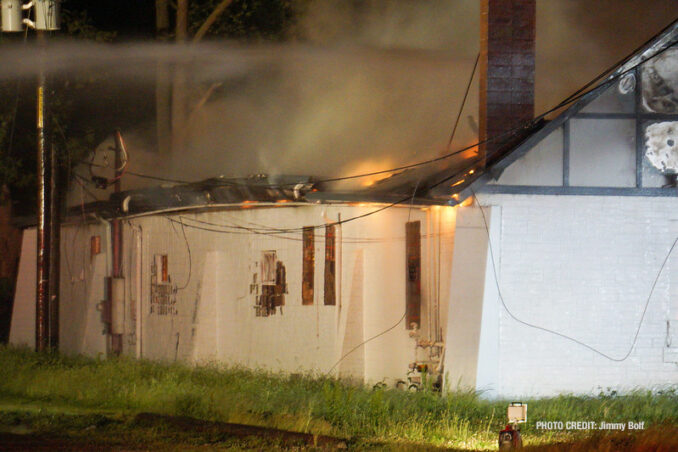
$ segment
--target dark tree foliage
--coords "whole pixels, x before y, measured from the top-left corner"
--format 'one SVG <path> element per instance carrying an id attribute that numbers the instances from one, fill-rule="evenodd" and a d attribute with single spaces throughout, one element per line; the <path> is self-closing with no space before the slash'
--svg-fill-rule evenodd
<path id="1" fill-rule="evenodd" d="M 303 12 L 309 0 L 234 0 L 207 33 L 207 37 L 220 37 L 250 41 L 280 41 L 289 38 L 296 22 Z M 191 2 L 189 14 L 189 32 L 193 35 L 222 0 L 201 0 Z"/>
<path id="2" fill-rule="evenodd" d="M 49 76 L 46 93 L 46 114 L 48 139 L 58 152 L 63 188 L 72 178 L 71 168 L 74 163 L 83 159 L 116 127 L 127 125 L 118 123 L 121 117 L 133 122 L 144 112 L 144 108 L 131 108 L 118 99 L 131 99 L 135 96 L 118 96 L 116 90 L 122 89 L 111 82 L 105 73 L 73 72 L 58 76 Z M 33 215 L 37 200 L 36 180 L 37 160 L 36 140 L 36 78 L 0 80 L 0 138 L 0 187 L 5 186 L 9 188 L 15 215 L 20 216 Z M 70 39 L 100 42 L 111 42 L 117 35 L 113 32 L 101 31 L 93 25 L 86 11 L 69 10 L 65 8 L 62 12 L 62 31 L 49 39 Z M 22 45 L 23 36 L 3 37 L 0 45 Z M 30 31 L 26 37 L 29 42 L 35 38 Z M 120 115 L 122 111 L 136 113 Z"/>
<path id="3" fill-rule="evenodd" d="M 126 83 L 124 87 L 113 81 L 104 73 L 71 73 L 61 76 L 50 76 L 48 86 L 48 127 L 51 142 L 55 145 L 60 155 L 63 181 L 71 181 L 73 176 L 70 171 L 74 163 L 82 160 L 115 129 L 145 122 L 154 119 L 153 87 Z M 33 215 L 36 204 L 36 156 L 35 129 L 36 79 L 0 80 L 0 186 L 8 186 L 17 216 Z M 65 0 L 62 4 L 62 30 L 50 39 L 71 39 L 104 42 L 121 41 L 139 37 L 152 39 L 154 24 L 154 0 L 123 1 L 103 0 L 95 3 L 84 0 Z M 206 39 L 218 37 L 248 41 L 278 41 L 289 39 L 296 23 L 310 0 L 234 0 L 208 31 Z M 197 31 L 221 0 L 190 0 L 189 5 L 189 37 Z M 0 46 L 21 44 L 22 36 L 4 36 L 0 33 Z M 28 40 L 32 40 L 33 32 L 28 32 Z"/>

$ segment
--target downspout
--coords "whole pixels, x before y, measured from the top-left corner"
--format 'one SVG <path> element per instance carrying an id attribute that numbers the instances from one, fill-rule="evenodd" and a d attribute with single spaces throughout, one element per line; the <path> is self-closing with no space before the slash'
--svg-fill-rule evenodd
<path id="1" fill-rule="evenodd" d="M 103 219 L 100 219 L 101 224 L 104 226 L 105 230 L 104 236 L 105 238 L 106 265 L 106 276 L 110 277 L 112 269 L 112 247 L 111 240 L 112 236 L 111 231 L 111 223 Z"/>
<path id="2" fill-rule="evenodd" d="M 339 330 L 339 326 L 341 317 L 342 303 L 342 240 L 343 240 L 341 219 L 341 215 L 339 212 L 336 227 L 336 242 L 335 246 L 336 272 L 336 278 L 335 282 L 337 301 L 337 333 Z"/>
<path id="3" fill-rule="evenodd" d="M 99 219 L 105 230 L 103 235 L 105 243 L 105 254 L 106 269 L 104 281 L 105 281 L 105 290 L 104 299 L 101 304 L 102 308 L 102 320 L 105 325 L 105 330 L 110 336 L 111 320 L 111 278 L 113 262 L 112 249 L 112 240 L 111 223 L 101 218 Z M 109 354 L 111 347 L 110 340 L 106 340 L 106 350 Z"/>
<path id="4" fill-rule="evenodd" d="M 426 246 L 427 250 L 428 271 L 427 286 L 427 299 L 428 335 L 431 340 L 432 338 L 432 307 L 434 295 L 434 286 L 435 260 L 432 253 L 433 229 L 432 223 L 433 223 L 432 209 L 428 209 L 426 212 L 427 234 Z"/>
<path id="5" fill-rule="evenodd" d="M 137 227 L 133 228 L 134 240 L 135 264 L 135 285 L 136 307 L 136 357 L 141 359 L 143 350 L 142 345 L 142 312 L 143 314 L 142 305 L 142 232 L 141 225 Z"/>
<path id="6" fill-rule="evenodd" d="M 122 338 L 124 330 L 124 281 L 122 273 L 122 226 L 119 218 L 113 218 L 112 223 L 113 263 L 112 285 L 113 287 L 112 293 L 111 320 L 111 347 L 114 354 L 119 355 L 122 351 L 123 346 L 122 342 Z M 117 129 L 114 134 L 115 140 L 115 166 L 114 193 L 119 193 L 121 189 L 122 164 L 121 155 L 123 145 L 120 132 Z"/>

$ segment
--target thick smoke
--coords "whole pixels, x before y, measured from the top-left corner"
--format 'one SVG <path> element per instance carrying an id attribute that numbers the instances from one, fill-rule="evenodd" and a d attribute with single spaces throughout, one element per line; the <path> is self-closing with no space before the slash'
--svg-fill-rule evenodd
<path id="1" fill-rule="evenodd" d="M 130 110 L 153 110 L 156 72 L 160 64 L 187 68 L 190 120 L 186 148 L 173 153 L 156 149 L 154 115 L 130 125 L 124 118 L 106 118 L 112 129 L 121 125 L 131 154 L 130 171 L 185 180 L 195 180 L 220 175 L 241 177 L 256 173 L 334 176 L 382 169 L 440 155 L 445 149 L 479 46 L 479 6 L 476 0 L 447 1 L 372 0 L 360 1 L 313 1 L 294 32 L 297 40 L 289 44 L 245 46 L 218 42 L 180 48 L 147 44 L 116 46 L 55 44 L 46 55 L 46 68 L 62 77 L 85 77 L 93 71 L 108 76 L 112 83 L 98 96 L 84 95 L 73 100 L 86 111 L 107 111 L 106 102 L 129 102 Z M 635 1 L 599 0 L 594 8 L 588 0 L 537 2 L 537 44 L 536 113 L 546 110 L 654 34 L 678 14 L 676 1 L 659 0 L 640 6 Z M 0 78 L 33 77 L 39 61 L 35 53 L 19 48 L 4 49 Z M 452 149 L 475 142 L 478 104 L 477 73 Z M 123 178 L 123 188 L 157 184 L 131 176 Z M 100 164 L 110 143 L 100 145 L 97 160 Z"/>

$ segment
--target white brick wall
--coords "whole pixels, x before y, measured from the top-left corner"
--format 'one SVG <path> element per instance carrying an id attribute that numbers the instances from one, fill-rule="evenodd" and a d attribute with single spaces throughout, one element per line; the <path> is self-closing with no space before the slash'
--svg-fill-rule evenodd
<path id="1" fill-rule="evenodd" d="M 483 205 L 500 205 L 502 209 L 500 248 L 494 250 L 502 294 L 509 309 L 521 320 L 573 337 L 614 358 L 623 358 L 631 345 L 653 282 L 673 242 L 678 236 L 678 200 L 674 198 L 484 195 L 481 200 Z M 572 392 L 587 393 L 610 389 L 625 390 L 638 387 L 653 387 L 678 383 L 678 365 L 663 361 L 666 327 L 672 309 L 670 294 L 675 294 L 678 287 L 678 248 L 671 256 L 656 286 L 634 348 L 628 359 L 622 362 L 614 362 L 564 338 L 520 324 L 514 320 L 500 306 L 500 394 L 507 397 L 545 395 Z"/>

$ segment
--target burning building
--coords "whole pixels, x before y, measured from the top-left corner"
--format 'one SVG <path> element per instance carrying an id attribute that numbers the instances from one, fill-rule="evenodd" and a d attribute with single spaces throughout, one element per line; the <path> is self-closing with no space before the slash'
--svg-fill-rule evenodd
<path id="1" fill-rule="evenodd" d="M 477 389 L 491 396 L 543 395 L 677 384 L 678 340 L 674 244 L 678 236 L 675 152 L 678 117 L 676 105 L 678 23 L 672 24 L 607 75 L 597 87 L 566 100 L 551 121 L 533 117 L 534 45 L 534 1 L 486 0 L 482 12 L 480 144 L 445 156 L 446 167 L 423 164 L 382 173 L 390 176 L 350 190 L 337 189 L 336 181 L 299 177 L 212 178 L 202 182 L 120 191 L 104 202 L 76 205 L 62 231 L 60 330 L 60 349 L 66 353 L 121 354 L 152 359 L 228 363 L 287 372 L 321 372 L 362 382 L 418 387 L 424 374 L 445 376 L 445 386 Z M 34 344 L 35 233 L 25 232 L 10 342 Z"/>

